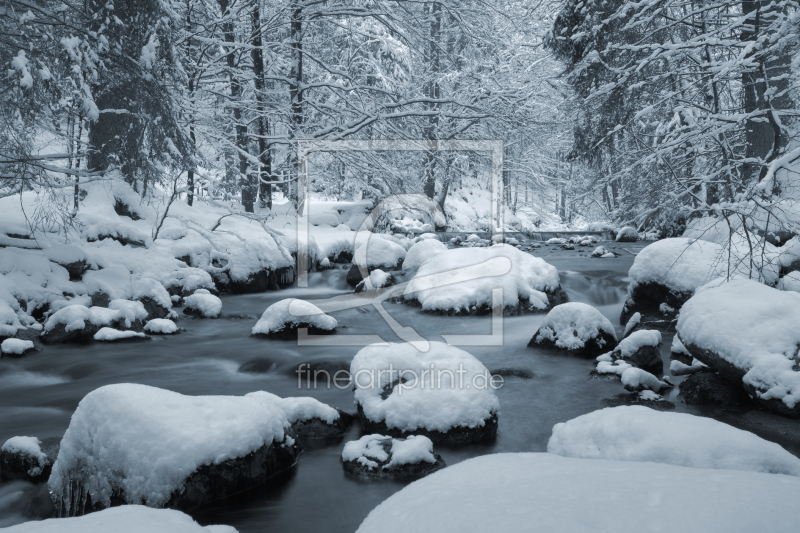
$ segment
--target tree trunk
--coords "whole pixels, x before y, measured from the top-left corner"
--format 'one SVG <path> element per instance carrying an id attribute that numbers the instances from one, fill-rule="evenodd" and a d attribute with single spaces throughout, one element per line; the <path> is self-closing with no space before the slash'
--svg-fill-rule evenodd
<path id="1" fill-rule="evenodd" d="M 290 138 L 296 140 L 300 138 L 304 118 L 303 110 L 304 106 L 303 79 L 303 7 L 301 2 L 295 1 L 291 4 L 290 39 L 290 59 L 291 65 L 289 75 L 290 108 L 291 120 Z M 299 178 L 300 168 L 300 163 L 297 159 L 296 147 L 290 147 L 290 159 L 294 172 L 295 178 Z M 295 186 L 288 189 L 295 192 L 290 193 L 290 197 L 296 205 L 297 199 L 296 189 L 299 183 L 295 180 Z"/>
<path id="2" fill-rule="evenodd" d="M 440 87 L 438 81 L 438 75 L 440 71 L 439 42 L 442 21 L 441 6 L 438 2 L 432 2 L 430 6 L 429 39 L 427 46 L 427 64 L 429 65 L 431 78 L 425 86 L 425 96 L 432 100 L 438 100 L 440 96 Z M 437 169 L 436 152 L 430 151 L 426 153 L 425 169 L 426 173 L 424 192 L 429 198 L 434 199 Z M 436 138 L 439 122 L 438 113 L 428 117 L 427 126 L 425 130 L 425 140 L 432 140 Z M 426 110 L 434 111 L 438 109 L 438 103 L 428 101 L 425 105 Z"/>
<path id="3" fill-rule="evenodd" d="M 260 18 L 260 0 L 254 0 L 251 14 L 253 39 L 251 55 L 252 59 L 256 97 L 256 107 L 258 134 L 259 166 L 258 177 L 260 204 L 262 208 L 272 209 L 272 187 L 269 182 L 273 181 L 272 176 L 272 164 L 270 148 L 265 137 L 269 134 L 269 122 L 266 114 L 263 47 L 262 38 L 262 30 Z"/>

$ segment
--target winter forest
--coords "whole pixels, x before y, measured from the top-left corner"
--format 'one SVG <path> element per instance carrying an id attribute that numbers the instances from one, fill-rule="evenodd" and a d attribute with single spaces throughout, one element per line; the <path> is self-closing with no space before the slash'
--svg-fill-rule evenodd
<path id="1" fill-rule="evenodd" d="M 447 532 L 742 531 L 797 532 L 800 524 L 800 275 L 800 2 L 793 0 L 438 0 L 0 0 L 0 317 L 0 530 L 16 533 Z"/>

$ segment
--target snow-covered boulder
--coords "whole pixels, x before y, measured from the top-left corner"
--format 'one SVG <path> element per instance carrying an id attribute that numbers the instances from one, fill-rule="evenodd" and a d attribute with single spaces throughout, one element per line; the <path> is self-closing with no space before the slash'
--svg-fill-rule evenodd
<path id="1" fill-rule="evenodd" d="M 369 291 L 391 286 L 395 283 L 395 279 L 393 275 L 380 269 L 376 269 L 371 272 L 369 276 L 361 281 L 356 285 L 355 292 L 357 293 Z"/>
<path id="2" fill-rule="evenodd" d="M 623 406 L 598 410 L 555 425 L 547 447 L 548 453 L 570 457 L 663 463 L 695 468 L 737 470 L 800 476 L 800 460 L 777 444 L 765 440 L 751 433 L 709 418 L 680 413 L 659 411 L 640 406 Z"/>
<path id="3" fill-rule="evenodd" d="M 632 227 L 627 226 L 620 229 L 616 236 L 615 240 L 618 242 L 635 242 L 639 239 L 639 235 L 636 229 Z"/>
<path id="4" fill-rule="evenodd" d="M 36 350 L 33 341 L 13 338 L 7 338 L 0 343 L 0 357 L 20 357 L 28 354 Z"/>
<path id="5" fill-rule="evenodd" d="M 624 370 L 621 375 L 621 381 L 626 390 L 633 392 L 650 391 L 657 393 L 661 392 L 672 387 L 669 383 L 662 381 L 652 374 L 646 371 L 636 367 L 631 367 Z"/>
<path id="6" fill-rule="evenodd" d="M 52 262 L 60 265 L 68 271 L 70 280 L 74 281 L 80 280 L 82 276 L 90 267 L 90 262 L 88 256 L 85 251 L 75 245 L 63 244 L 55 244 L 44 250 L 45 256 Z"/>
<path id="7" fill-rule="evenodd" d="M 603 360 L 612 361 L 622 360 L 627 363 L 653 374 L 659 375 L 663 373 L 663 362 L 661 358 L 659 347 L 661 342 L 661 333 L 656 330 L 636 330 L 621 341 Z"/>
<path id="8" fill-rule="evenodd" d="M 111 265 L 98 271 L 88 271 L 83 277 L 82 282 L 86 291 L 92 297 L 92 306 L 108 306 L 110 301 L 118 299 L 140 301 L 144 306 L 149 318 L 164 318 L 169 312 L 172 305 L 169 292 L 159 281 L 151 277 L 132 275 L 127 268 L 121 265 Z"/>
<path id="9" fill-rule="evenodd" d="M 431 342 L 429 352 L 420 352 L 410 343 L 372 345 L 361 349 L 352 360 L 350 371 L 355 387 L 355 398 L 363 432 L 403 437 L 413 434 L 428 436 L 434 443 L 461 444 L 495 439 L 499 402 L 494 391 L 495 385 L 483 364 L 467 352 L 440 342 Z"/>
<path id="10" fill-rule="evenodd" d="M 152 319 L 146 323 L 143 329 L 146 333 L 160 335 L 170 335 L 178 333 L 178 327 L 171 319 Z"/>
<path id="11" fill-rule="evenodd" d="M 553 244 L 562 245 L 567 243 L 566 239 L 554 237 L 555 238 L 551 238 L 546 241 L 546 244 Z"/>
<path id="12" fill-rule="evenodd" d="M 93 337 L 95 341 L 106 342 L 129 342 L 143 341 L 149 339 L 145 333 L 129 330 L 120 330 L 108 327 L 102 327 Z"/>
<path id="13" fill-rule="evenodd" d="M 17 436 L 9 439 L 0 447 L 0 480 L 10 481 L 8 480 L 20 479 L 35 482 L 43 482 L 49 477 L 52 465 L 58 453 L 60 438 L 56 437 L 40 440 L 35 437 Z"/>
<path id="14" fill-rule="evenodd" d="M 293 339 L 297 338 L 299 328 L 308 328 L 308 333 L 316 335 L 335 333 L 338 323 L 336 319 L 326 314 L 315 305 L 300 299 L 288 298 L 277 302 L 266 309 L 252 330 L 250 334 L 274 338 Z"/>
<path id="15" fill-rule="evenodd" d="M 201 526 L 189 516 L 179 511 L 168 509 L 154 509 L 140 505 L 124 505 L 83 516 L 67 518 L 53 518 L 41 521 L 26 522 L 3 530 L 7 533 L 166 533 L 237 533 L 236 529 L 230 526 L 219 525 Z"/>
<path id="16" fill-rule="evenodd" d="M 94 334 L 98 332 L 101 327 L 114 325 L 121 321 L 121 311 L 98 306 L 88 307 L 76 304 L 63 307 L 51 315 L 45 322 L 41 336 L 42 342 L 46 344 L 67 343 L 86 343 L 92 340 Z"/>
<path id="17" fill-rule="evenodd" d="M 628 297 L 621 314 L 621 323 L 625 323 L 632 314 L 638 311 L 644 314 L 663 315 L 662 303 L 677 311 L 693 295 L 695 290 L 712 279 L 726 274 L 727 268 L 723 255 L 723 246 L 711 242 L 681 238 L 669 238 L 650 244 L 638 253 L 628 274 L 631 279 L 628 289 Z"/>
<path id="18" fill-rule="evenodd" d="M 584 533 L 674 530 L 696 533 L 746 531 L 794 532 L 797 527 L 796 495 L 800 489 L 800 478 L 746 471 L 696 469 L 665 464 L 570 458 L 544 453 L 502 453 L 481 456 L 458 463 L 410 484 L 390 497 L 369 513 L 356 533 L 462 533 L 468 531 L 516 532 L 522 531 Z"/>
<path id="19" fill-rule="evenodd" d="M 186 297 L 192 294 L 198 289 L 205 289 L 210 291 L 216 291 L 216 287 L 210 274 L 202 269 L 190 267 L 186 267 L 168 273 L 162 276 L 160 280 L 170 295 L 174 295 Z"/>
<path id="20" fill-rule="evenodd" d="M 406 255 L 406 249 L 402 246 L 386 236 L 378 234 L 371 234 L 367 242 L 355 251 L 354 255 L 353 262 L 371 268 L 378 268 L 389 270 L 400 268 Z"/>
<path id="21" fill-rule="evenodd" d="M 219 297 L 215 296 L 205 289 L 197 289 L 195 293 L 185 298 L 183 313 L 202 318 L 217 318 L 220 314 L 222 306 L 222 302 Z"/>
<path id="22" fill-rule="evenodd" d="M 289 431 L 290 425 L 286 413 L 274 395 L 256 392 L 241 397 L 227 396 L 187 396 L 149 386 L 133 384 L 106 385 L 89 393 L 82 399 L 70 421 L 48 484 L 61 516 L 75 516 L 112 506 L 133 503 L 187 510 L 262 483 L 265 479 L 293 465 L 299 452 Z"/>
<path id="23" fill-rule="evenodd" d="M 613 349 L 617 343 L 615 329 L 609 320 L 595 308 L 587 304 L 576 302 L 569 302 L 554 307 L 548 314 L 527 346 L 565 350 L 571 354 L 587 357 L 595 357 L 600 353 Z"/>
<path id="24" fill-rule="evenodd" d="M 502 301 L 505 313 L 510 314 L 525 312 L 545 311 L 560 303 L 564 297 L 559 281 L 558 270 L 542 259 L 523 252 L 509 245 L 501 244 L 485 248 L 462 248 L 443 251 L 436 256 L 436 260 L 423 263 L 407 286 L 404 295 L 405 300 L 419 303 L 424 311 L 451 314 L 487 313 L 491 310 L 493 289 L 502 289 Z"/>
<path id="25" fill-rule="evenodd" d="M 375 434 L 362 436 L 359 440 L 347 442 L 344 447 L 341 458 L 345 472 L 358 479 L 365 481 L 384 478 L 407 480 L 421 478 L 445 467 L 445 463 L 441 456 L 433 452 L 433 443 L 429 438 L 421 435 L 411 435 L 404 439 L 394 439 L 389 436 Z"/>
<path id="26" fill-rule="evenodd" d="M 422 240 L 413 245 L 407 252 L 403 264 L 403 270 L 408 271 L 419 268 L 421 265 L 441 252 L 447 250 L 447 246 L 440 241 L 434 238 Z"/>
<path id="27" fill-rule="evenodd" d="M 130 329 L 141 329 L 148 317 L 148 313 L 142 302 L 120 299 L 116 299 L 109 302 L 108 308 L 119 312 L 118 320 L 121 326 Z"/>
<path id="28" fill-rule="evenodd" d="M 800 293 L 778 290 L 752 280 L 741 279 L 728 282 L 715 281 L 702 288 L 683 306 L 677 325 L 677 332 L 686 349 L 696 358 L 733 383 L 741 383 L 751 396 L 770 410 L 793 417 L 800 417 L 800 327 Z"/>

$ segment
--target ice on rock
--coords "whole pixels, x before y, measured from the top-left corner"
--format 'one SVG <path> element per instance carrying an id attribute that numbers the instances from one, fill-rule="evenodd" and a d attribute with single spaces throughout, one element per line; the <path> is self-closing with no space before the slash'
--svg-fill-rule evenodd
<path id="1" fill-rule="evenodd" d="M 659 411 L 642 406 L 621 406 L 598 410 L 554 426 L 547 448 L 549 453 L 570 457 L 663 463 L 695 468 L 737 470 L 800 476 L 800 460 L 777 444 L 765 440 L 751 433 L 710 418 L 681 413 Z"/>
<path id="2" fill-rule="evenodd" d="M 155 509 L 140 505 L 124 505 L 83 516 L 67 518 L 54 518 L 41 521 L 27 522 L 2 530 L 6 533 L 194 533 L 237 533 L 236 529 L 230 526 L 218 525 L 200 526 L 190 516 L 179 511 L 168 509 Z"/>
<path id="3" fill-rule="evenodd" d="M 282 452 L 290 425 L 286 413 L 275 395 L 257 392 L 241 396 L 186 396 L 175 392 L 138 384 L 116 384 L 102 387 L 91 392 L 82 399 L 70 421 L 49 481 L 49 487 L 62 515 L 82 514 L 83 499 L 90 493 L 93 506 L 106 507 L 112 505 L 112 495 L 127 503 L 143 503 L 152 507 L 172 506 L 187 507 L 181 498 L 193 496 L 197 491 L 181 492 L 195 472 L 204 465 L 220 465 L 230 460 L 243 458 L 267 446 L 275 445 L 276 454 Z M 287 449 L 289 466 L 293 463 L 296 452 Z M 205 494 L 207 498 L 224 494 Z"/>
<path id="4" fill-rule="evenodd" d="M 798 354 L 800 343 L 800 294 L 792 291 L 781 291 L 752 280 L 725 281 L 719 280 L 702 287 L 682 308 L 676 329 L 680 339 L 691 354 L 732 382 L 741 381 L 750 394 L 768 408 L 789 416 L 800 416 L 800 360 Z"/>
<path id="5" fill-rule="evenodd" d="M 391 435 L 397 437 L 405 436 L 410 433 L 425 434 L 435 442 L 469 442 L 494 438 L 496 432 L 499 407 L 489 373 L 482 363 L 465 351 L 439 342 L 431 342 L 429 351 L 421 352 L 408 343 L 367 346 L 359 351 L 352 361 L 350 370 L 354 380 L 356 402 L 364 431 Z"/>
<path id="6" fill-rule="evenodd" d="M 713 531 L 768 531 L 772 533 L 793 533 L 797 528 L 796 494 L 800 491 L 800 478 L 747 471 L 694 469 L 665 464 L 568 458 L 546 453 L 499 453 L 470 459 L 451 466 L 406 486 L 373 509 L 358 528 L 357 533 L 406 533 L 410 531 L 445 533 L 481 531 L 513 532 L 522 531 L 582 533 L 674 530 L 701 533 Z"/>
<path id="7" fill-rule="evenodd" d="M 163 334 L 167 335 L 175 333 L 178 331 L 178 327 L 172 320 L 166 319 L 152 319 L 145 324 L 144 329 L 145 332 L 153 334 Z"/>
<path id="8" fill-rule="evenodd" d="M 616 335 L 614 327 L 606 317 L 592 306 L 577 302 L 571 302 L 557 305 L 550 311 L 529 343 L 528 347 L 546 346 L 564 349 L 574 353 L 579 353 L 588 357 L 592 357 L 604 350 L 612 349 L 616 344 Z"/>
<path id="9" fill-rule="evenodd" d="M 189 314 L 203 318 L 217 318 L 220 314 L 222 306 L 222 302 L 220 298 L 210 293 L 204 289 L 197 289 L 195 293 L 185 298 L 184 305 L 184 313 Z"/>
<path id="10" fill-rule="evenodd" d="M 404 439 L 394 439 L 389 436 L 375 434 L 362 436 L 359 440 L 347 442 L 344 447 L 341 457 L 345 471 L 349 474 L 360 479 L 390 478 L 401 479 L 418 478 L 445 467 L 445 463 L 442 458 L 433 452 L 433 443 L 429 438 L 421 435 L 411 435 Z"/>
<path id="11" fill-rule="evenodd" d="M 334 332 L 338 325 L 336 319 L 326 314 L 315 305 L 300 299 L 288 298 L 277 302 L 267 308 L 251 331 L 252 335 L 279 335 L 285 333 L 290 334 L 300 328 L 310 328 L 312 333 Z"/>
<path id="12" fill-rule="evenodd" d="M 421 265 L 441 252 L 447 250 L 447 246 L 435 238 L 431 238 L 422 240 L 413 245 L 407 252 L 403 264 L 403 270 L 408 271 L 419 268 Z"/>
<path id="13" fill-rule="evenodd" d="M 540 258 L 522 252 L 510 245 L 500 244 L 485 248 L 466 248 L 450 249 L 439 253 L 434 261 L 428 261 L 421 266 L 406 288 L 404 295 L 405 300 L 417 300 L 425 311 L 438 312 L 467 313 L 491 309 L 493 289 L 502 289 L 503 307 L 508 310 L 543 311 L 560 302 L 562 296 L 557 269 Z"/>
<path id="14" fill-rule="evenodd" d="M 34 342 L 27 340 L 12 338 L 4 339 L 0 345 L 0 352 L 5 355 L 13 355 L 17 356 L 22 355 L 29 351 L 34 349 Z"/>

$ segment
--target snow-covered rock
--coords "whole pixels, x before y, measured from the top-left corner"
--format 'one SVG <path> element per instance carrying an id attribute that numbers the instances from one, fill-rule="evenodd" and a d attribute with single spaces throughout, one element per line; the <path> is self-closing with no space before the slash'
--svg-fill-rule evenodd
<path id="1" fill-rule="evenodd" d="M 35 437 L 23 436 L 15 436 L 7 440 L 0 448 L 0 480 L 7 480 L 21 479 L 33 482 L 41 482 L 47 480 L 51 472 L 51 468 L 59 449 L 60 438 L 49 438 L 42 441 Z"/>
<path id="2" fill-rule="evenodd" d="M 569 302 L 554 307 L 548 314 L 528 344 L 529 347 L 555 348 L 565 350 L 569 353 L 587 357 L 595 357 L 600 353 L 614 348 L 617 343 L 615 329 L 609 320 L 595 308 L 587 304 L 576 302 Z"/>
<path id="3" fill-rule="evenodd" d="M 633 392 L 638 392 L 648 390 L 658 393 L 672 387 L 670 384 L 660 380 L 652 374 L 646 371 L 636 367 L 631 367 L 624 370 L 621 375 L 621 381 L 626 390 Z"/>
<path id="4" fill-rule="evenodd" d="M 90 267 L 90 261 L 88 256 L 85 251 L 75 245 L 63 244 L 55 244 L 44 250 L 45 256 L 52 262 L 60 265 L 67 270 L 71 281 L 80 280 L 82 276 Z"/>
<path id="5" fill-rule="evenodd" d="M 89 271 L 83 277 L 82 283 L 86 291 L 92 298 L 92 304 L 96 306 L 108 306 L 109 302 L 115 300 L 135 300 L 140 301 L 148 312 L 148 318 L 164 318 L 171 308 L 171 301 L 169 293 L 159 281 L 150 277 L 132 275 L 124 265 L 111 265 L 98 271 Z"/>
<path id="6" fill-rule="evenodd" d="M 642 317 L 640 313 L 636 312 L 630 317 L 625 325 L 622 338 L 625 338 L 635 331 L 638 330 L 641 325 Z"/>
<path id="7" fill-rule="evenodd" d="M 151 334 L 155 334 L 168 335 L 178 333 L 178 327 L 172 320 L 166 319 L 152 319 L 145 324 L 144 331 Z"/>
<path id="8" fill-rule="evenodd" d="M 421 435 L 411 435 L 405 439 L 394 439 L 389 436 L 375 434 L 362 436 L 359 440 L 347 442 L 344 447 L 341 458 L 345 472 L 358 479 L 369 480 L 385 478 L 409 480 L 423 477 L 445 467 L 445 463 L 441 456 L 433 452 L 433 443 L 429 438 Z"/>
<path id="9" fill-rule="evenodd" d="M 681 413 L 657 411 L 643 406 L 623 406 L 598 410 L 554 426 L 547 448 L 548 453 L 570 457 L 663 463 L 695 468 L 737 470 L 800 476 L 800 460 L 777 444 L 765 440 L 751 433 L 712 419 Z"/>
<path id="10" fill-rule="evenodd" d="M 728 381 L 718 374 L 710 371 L 706 367 L 701 371 L 694 371 L 679 384 L 679 398 L 688 405 L 714 405 L 726 407 L 753 407 L 755 404 L 742 387 Z"/>
<path id="11" fill-rule="evenodd" d="M 4 339 L 0 345 L 0 351 L 4 357 L 17 357 L 25 355 L 35 350 L 34 341 L 12 338 Z"/>
<path id="12" fill-rule="evenodd" d="M 661 333 L 656 330 L 636 330 L 623 339 L 610 353 L 610 361 L 622 360 L 647 372 L 658 375 L 663 373 L 663 362 L 661 358 L 659 347 L 661 340 Z"/>
<path id="13" fill-rule="evenodd" d="M 482 456 L 453 465 L 413 483 L 391 496 L 372 511 L 361 524 L 356 533 L 462 533 L 466 531 L 518 532 L 523 531 L 580 533 L 671 530 L 698 533 L 713 531 L 762 531 L 792 533 L 797 529 L 796 495 L 800 488 L 800 478 L 744 471 L 696 469 L 664 464 L 569 458 L 543 453 L 502 453 Z"/>
<path id="14" fill-rule="evenodd" d="M 788 416 L 800 417 L 800 330 L 797 326 L 800 322 L 800 293 L 778 290 L 752 280 L 741 279 L 729 282 L 715 281 L 700 289 L 682 308 L 677 329 L 681 341 L 692 355 L 733 383 L 742 383 L 748 393 L 767 408 Z"/>
<path id="15" fill-rule="evenodd" d="M 251 334 L 277 338 L 297 338 L 297 329 L 302 328 L 308 328 L 309 334 L 334 334 L 338 324 L 336 319 L 326 314 L 313 304 L 301 299 L 288 298 L 277 302 L 266 309 L 256 324 L 252 329 Z"/>
<path id="16" fill-rule="evenodd" d="M 381 234 L 370 234 L 369 239 L 355 251 L 353 259 L 354 264 L 358 264 L 371 268 L 379 268 L 387 270 L 395 269 L 400 267 L 406 255 L 406 249 L 386 236 Z"/>
<path id="17" fill-rule="evenodd" d="M 293 465 L 299 452 L 288 432 L 290 425 L 286 413 L 274 395 L 256 392 L 241 397 L 227 396 L 187 396 L 149 386 L 133 384 L 106 385 L 89 393 L 81 401 L 72 417 L 48 483 L 61 515 L 73 516 L 123 503 L 143 503 L 151 507 L 190 509 L 261 483 L 268 477 Z"/>
<path id="18" fill-rule="evenodd" d="M 219 317 L 222 306 L 222 302 L 219 297 L 215 296 L 204 289 L 197 289 L 195 293 L 185 298 L 184 303 L 184 313 L 190 315 L 202 318 L 215 318 Z"/>
<path id="19" fill-rule="evenodd" d="M 447 246 L 435 238 L 421 240 L 413 245 L 407 252 L 403 264 L 403 270 L 408 271 L 419 268 L 421 265 L 441 252 L 447 250 Z"/>
<path id="20" fill-rule="evenodd" d="M 144 333 L 130 330 L 120 330 L 108 327 L 102 327 L 93 337 L 95 341 L 106 342 L 114 342 L 137 341 L 146 340 L 149 338 Z"/>
<path id="21" fill-rule="evenodd" d="M 259 391 L 250 394 L 270 400 L 284 411 L 286 419 L 291 426 L 291 432 L 300 442 L 307 442 L 308 440 L 338 438 L 344 434 L 354 417 L 319 401 L 310 397 L 292 397 L 282 398 L 264 391 Z"/>
<path id="22" fill-rule="evenodd" d="M 635 242 L 639 239 L 639 235 L 636 229 L 632 227 L 627 226 L 620 229 L 616 236 L 615 240 L 618 242 Z"/>
<path id="23" fill-rule="evenodd" d="M 562 245 L 567 243 L 566 239 L 554 237 L 555 238 L 551 238 L 546 241 L 546 244 L 555 244 Z"/>
<path id="24" fill-rule="evenodd" d="M 128 328 L 140 329 L 148 317 L 148 313 L 142 302 L 120 299 L 116 299 L 109 302 L 108 308 L 119 312 L 118 320 L 123 327 Z"/>
<path id="25" fill-rule="evenodd" d="M 522 252 L 510 245 L 500 244 L 485 248 L 462 248 L 443 251 L 436 255 L 436 260 L 427 262 L 422 265 L 407 286 L 404 295 L 405 300 L 418 301 L 424 311 L 457 314 L 482 313 L 491 310 L 493 289 L 502 289 L 502 300 L 505 313 L 544 311 L 560 303 L 563 298 L 557 269 L 540 258 Z"/>
<path id="26" fill-rule="evenodd" d="M 121 320 L 121 311 L 98 306 L 88 307 L 81 305 L 68 305 L 53 313 L 45 322 L 41 338 L 45 344 L 52 344 L 69 342 L 76 343 L 84 343 L 89 342 L 101 327 L 114 325 Z"/>
<path id="27" fill-rule="evenodd" d="M 494 439 L 496 433 L 499 404 L 489 372 L 483 364 L 467 352 L 440 342 L 431 342 L 429 352 L 420 352 L 410 343 L 367 346 L 359 351 L 352 361 L 350 370 L 355 386 L 355 398 L 363 432 L 403 437 L 413 434 L 429 436 L 434 443 L 461 444 Z"/>
<path id="28" fill-rule="evenodd" d="M 171 533 L 237 533 L 236 529 L 230 526 L 218 525 L 200 526 L 189 516 L 179 511 L 168 509 L 154 509 L 140 505 L 124 505 L 83 516 L 67 518 L 54 518 L 41 521 L 27 522 L 5 529 L 4 533 Z"/>
<path id="29" fill-rule="evenodd" d="M 395 279 L 393 275 L 380 269 L 376 269 L 371 271 L 369 276 L 357 284 L 355 291 L 356 293 L 379 289 L 393 285 L 395 283 Z"/>

